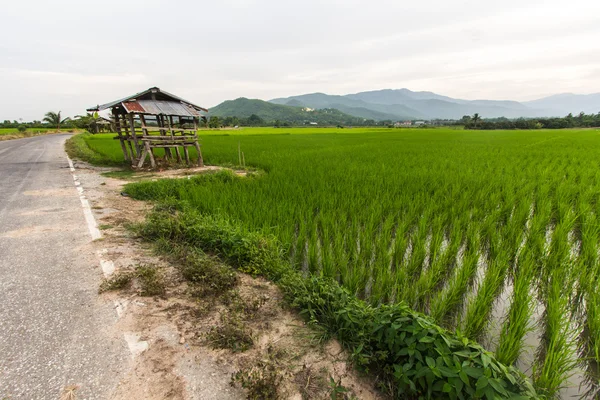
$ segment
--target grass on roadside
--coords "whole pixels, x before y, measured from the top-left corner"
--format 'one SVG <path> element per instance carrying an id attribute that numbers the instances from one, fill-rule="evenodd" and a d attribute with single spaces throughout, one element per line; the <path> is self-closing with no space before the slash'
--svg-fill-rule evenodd
<path id="1" fill-rule="evenodd" d="M 94 135 L 87 133 L 75 135 L 68 139 L 65 144 L 66 151 L 69 157 L 87 162 L 94 165 L 113 166 L 128 166 L 124 160 L 122 153 L 115 152 L 111 141 L 107 141 L 107 135 Z M 93 144 L 90 147 L 89 143 Z"/>

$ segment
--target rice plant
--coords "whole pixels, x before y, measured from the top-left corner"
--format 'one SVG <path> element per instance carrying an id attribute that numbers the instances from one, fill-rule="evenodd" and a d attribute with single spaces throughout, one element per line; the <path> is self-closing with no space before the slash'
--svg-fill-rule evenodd
<path id="1" fill-rule="evenodd" d="M 457 329 L 474 340 L 490 334 L 491 315 L 503 315 L 499 334 L 491 339 L 499 360 L 514 365 L 524 352 L 524 339 L 533 324 L 533 304 L 539 304 L 543 312 L 534 375 L 536 384 L 551 396 L 558 396 L 578 365 L 587 365 L 592 381 L 597 364 L 600 321 L 597 290 L 600 274 L 600 171 L 597 154 L 600 136 L 591 130 L 475 132 L 444 129 L 356 129 L 340 131 L 326 128 L 269 130 L 256 128 L 225 135 L 208 134 L 202 139 L 206 164 L 236 165 L 238 144 L 244 148 L 247 165 L 265 172 L 259 176 L 242 178 L 219 174 L 171 182 L 140 183 L 127 189 L 133 198 L 182 200 L 203 213 L 227 216 L 253 231 L 274 235 L 288 252 L 287 257 L 298 271 L 333 278 L 353 293 L 374 305 L 403 302 L 425 313 L 446 328 Z M 96 134 L 87 144 L 102 154 L 121 153 L 111 138 Z M 500 313 L 496 308 L 503 291 L 509 293 Z"/>

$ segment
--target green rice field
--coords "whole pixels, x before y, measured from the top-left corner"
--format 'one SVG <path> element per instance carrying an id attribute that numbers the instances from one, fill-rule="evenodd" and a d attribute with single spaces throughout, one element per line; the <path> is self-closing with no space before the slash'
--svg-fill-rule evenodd
<path id="1" fill-rule="evenodd" d="M 292 265 L 305 272 L 334 278 L 356 295 L 374 305 L 401 302 L 432 317 L 439 325 L 479 341 L 506 365 L 516 365 L 531 376 L 536 388 L 549 397 L 598 396 L 598 363 L 600 359 L 600 130 L 470 131 L 447 129 L 288 129 L 260 128 L 235 131 L 201 132 L 204 160 L 209 165 L 239 165 L 239 147 L 247 165 L 265 172 L 241 179 L 224 173 L 187 180 L 171 180 L 141 187 L 134 197 L 157 200 L 168 198 L 183 199 L 202 212 L 224 215 L 253 230 L 274 235 L 281 242 Z M 123 160 L 119 144 L 109 135 L 94 135 L 85 140 L 91 148 L 114 162 Z"/>
<path id="2" fill-rule="evenodd" d="M 32 133 L 44 133 L 52 131 L 54 131 L 57 129 L 41 128 L 28 128 L 25 132 Z M 0 128 L 0 135 L 8 135 L 15 134 L 19 133 L 18 129 L 16 128 Z"/>

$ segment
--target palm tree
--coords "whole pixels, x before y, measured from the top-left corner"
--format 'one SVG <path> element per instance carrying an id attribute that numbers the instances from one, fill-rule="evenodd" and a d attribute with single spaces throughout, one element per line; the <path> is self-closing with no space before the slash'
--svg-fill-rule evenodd
<path id="1" fill-rule="evenodd" d="M 51 111 L 46 113 L 44 118 L 43 121 L 49 123 L 49 124 L 57 126 L 57 131 L 60 131 L 60 125 L 70 120 L 68 117 L 61 120 L 61 110 L 57 113 Z"/>
<path id="2" fill-rule="evenodd" d="M 98 112 L 94 112 L 92 113 L 88 113 L 84 116 L 80 115 L 75 116 L 75 121 L 78 125 L 78 127 L 85 127 L 89 133 L 95 134 L 99 132 L 99 124 L 100 118 Z"/>
<path id="3" fill-rule="evenodd" d="M 476 127 L 478 123 L 481 119 L 478 113 L 475 113 L 471 119 L 471 122 L 472 120 L 474 126 Z"/>

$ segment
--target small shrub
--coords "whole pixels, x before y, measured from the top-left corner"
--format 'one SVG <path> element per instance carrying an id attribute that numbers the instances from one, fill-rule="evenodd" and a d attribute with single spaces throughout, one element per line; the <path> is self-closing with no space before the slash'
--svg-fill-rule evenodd
<path id="1" fill-rule="evenodd" d="M 232 375 L 232 385 L 239 383 L 247 392 L 247 399 L 254 400 L 275 400 L 281 398 L 279 395 L 279 389 L 283 380 L 282 367 L 273 357 L 269 357 L 269 359 L 260 361 L 255 365 L 250 368 L 240 370 Z"/>
<path id="2" fill-rule="evenodd" d="M 349 395 L 349 390 L 341 384 L 341 378 L 339 382 L 336 382 L 334 378 L 330 376 L 330 381 L 329 383 L 331 391 L 330 395 L 330 399 L 333 400 L 345 400 L 350 398 Z"/>
<path id="3" fill-rule="evenodd" d="M 136 269 L 136 275 L 139 280 L 141 288 L 141 296 L 159 296 L 165 294 L 165 286 L 163 276 L 157 268 L 153 266 L 138 266 Z"/>
<path id="4" fill-rule="evenodd" d="M 128 287 L 131 283 L 134 276 L 131 272 L 116 272 L 111 277 L 104 279 L 99 288 L 99 293 L 110 291 L 119 290 Z"/>
<path id="5" fill-rule="evenodd" d="M 224 349 L 229 349 L 235 352 L 242 352 L 247 350 L 252 347 L 254 343 L 253 341 L 252 332 L 242 320 L 238 313 L 224 313 L 221 317 L 221 324 L 215 327 L 211 328 L 207 335 L 207 341 L 213 348 Z"/>
<path id="6" fill-rule="evenodd" d="M 17 128 L 18 132 L 23 133 L 25 133 L 27 131 L 27 127 L 23 125 L 19 125 Z"/>
<path id="7" fill-rule="evenodd" d="M 192 253 L 183 259 L 181 270 L 183 277 L 188 281 L 198 286 L 203 295 L 215 294 L 219 295 L 231 289 L 237 285 L 238 279 L 236 272 L 228 266 L 224 265 L 217 260 L 211 257 Z"/>

